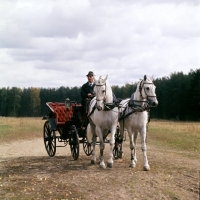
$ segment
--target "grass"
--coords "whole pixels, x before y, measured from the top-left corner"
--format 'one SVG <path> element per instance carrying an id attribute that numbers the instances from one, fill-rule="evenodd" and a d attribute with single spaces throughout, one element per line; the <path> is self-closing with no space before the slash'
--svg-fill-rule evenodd
<path id="1" fill-rule="evenodd" d="M 163 146 L 178 150 L 185 150 L 195 152 L 200 152 L 200 123 L 196 122 L 181 122 L 173 121 L 155 120 L 151 120 L 148 127 L 148 137 L 152 144 L 159 146 Z M 43 126 L 45 121 L 40 118 L 24 118 L 0 117 L 0 142 L 7 142 L 16 140 L 21 139 L 28 139 L 38 137 L 43 137 Z"/>
<path id="2" fill-rule="evenodd" d="M 148 134 L 151 139 L 152 143 L 158 146 L 167 146 L 173 149 L 180 150 L 186 150 L 196 152 L 200 152 L 200 123 L 196 122 L 180 122 L 172 121 L 156 120 L 152 120 L 149 125 L 148 128 Z"/>
<path id="3" fill-rule="evenodd" d="M 44 120 L 43 122 L 42 118 L 25 118 L 5 117 L 0 117 L 0 143 L 5 142 L 14 141 L 20 139 L 28 139 L 36 137 L 43 137 L 43 128 Z"/>

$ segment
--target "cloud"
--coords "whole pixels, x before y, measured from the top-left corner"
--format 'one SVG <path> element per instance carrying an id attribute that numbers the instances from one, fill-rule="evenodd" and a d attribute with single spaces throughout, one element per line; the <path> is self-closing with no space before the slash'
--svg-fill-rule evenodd
<path id="1" fill-rule="evenodd" d="M 79 86 L 87 80 L 85 76 L 90 70 L 94 71 L 97 76 L 108 74 L 111 84 L 118 85 L 122 85 L 126 83 L 133 83 L 141 78 L 146 74 L 149 76 L 154 75 L 155 78 L 166 76 L 175 71 L 182 71 L 186 73 L 193 69 L 200 67 L 199 57 L 198 53 L 200 49 L 200 24 L 199 1 L 193 0 L 189 1 L 183 0 L 167 1 L 159 0 L 145 1 L 147 0 L 135 1 L 126 0 L 122 1 L 104 0 L 100 2 L 96 0 L 46 0 L 42 1 L 20 0 L 2 0 L 0 4 L 0 53 L 0 85 L 5 86 L 14 86 L 27 87 L 25 86 L 49 87 L 65 85 L 72 86 Z M 23 77 L 19 74 L 24 73 Z"/>

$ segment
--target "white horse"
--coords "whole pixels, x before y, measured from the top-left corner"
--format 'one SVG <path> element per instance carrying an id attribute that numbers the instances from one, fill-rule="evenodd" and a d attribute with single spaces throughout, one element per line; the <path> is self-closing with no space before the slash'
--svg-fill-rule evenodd
<path id="1" fill-rule="evenodd" d="M 146 75 L 145 75 L 143 80 L 142 80 L 137 84 L 137 88 L 135 93 L 132 94 L 131 98 L 121 101 L 119 106 L 120 108 L 119 112 L 120 112 L 119 122 L 120 124 L 120 140 L 123 141 L 124 135 L 124 129 L 127 129 L 130 141 L 131 157 L 130 167 L 135 167 L 137 162 L 136 155 L 136 142 L 139 131 L 141 138 L 141 142 L 144 160 L 144 170 L 150 170 L 150 165 L 149 167 L 146 151 L 147 151 L 146 142 L 146 136 L 148 120 L 148 113 L 149 107 L 154 107 L 158 105 L 158 103 L 155 92 L 155 88 L 156 88 L 152 81 L 153 80 L 147 79 Z M 133 139 L 134 136 L 134 141 Z"/>
<path id="2" fill-rule="evenodd" d="M 89 123 L 87 134 L 90 134 L 89 131 L 90 127 L 91 128 L 92 136 L 92 141 L 93 149 L 91 161 L 92 164 L 95 164 L 96 160 L 95 148 L 96 144 L 96 137 L 99 137 L 100 145 L 100 153 L 99 157 L 100 161 L 100 167 L 102 168 L 106 168 L 104 161 L 104 154 L 103 156 L 104 148 L 105 146 L 104 141 L 109 132 L 110 134 L 110 140 L 109 138 L 110 148 L 109 157 L 108 161 L 107 166 L 111 168 L 113 167 L 113 150 L 115 139 L 114 137 L 116 130 L 118 122 L 118 107 L 113 106 L 113 95 L 111 87 L 108 82 L 107 79 L 107 75 L 105 79 L 100 76 L 98 80 L 95 80 L 95 85 L 94 89 L 95 95 L 96 97 L 92 99 L 90 103 L 88 115 L 90 124 Z"/>

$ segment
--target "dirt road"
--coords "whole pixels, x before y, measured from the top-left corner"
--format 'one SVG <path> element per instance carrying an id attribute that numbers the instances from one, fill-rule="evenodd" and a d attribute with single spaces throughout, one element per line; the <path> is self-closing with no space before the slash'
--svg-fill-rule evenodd
<path id="1" fill-rule="evenodd" d="M 77 161 L 72 160 L 69 146 L 62 148 L 57 148 L 56 155 L 52 158 L 48 157 L 43 142 L 43 138 L 26 141 L 21 140 L 6 144 L 0 144 L 0 199 L 80 199 L 91 200 L 95 199 L 104 200 L 112 200 L 116 199 L 123 200 L 144 199 L 163 200 L 168 199 L 179 200 L 199 200 L 200 159 L 197 153 L 178 151 L 153 146 L 150 142 L 147 145 L 148 149 L 147 153 L 151 170 L 147 172 L 143 170 L 143 161 L 142 154 L 139 144 L 137 148 L 138 160 L 136 168 L 129 168 L 129 163 L 130 155 L 129 144 L 126 140 L 124 147 L 125 156 L 121 159 L 115 160 L 113 169 L 100 169 L 98 164 L 94 165 L 90 164 L 90 158 L 84 154 L 82 146 L 80 146 L 80 155 Z M 105 152 L 110 147 L 107 143 Z M 105 162 L 108 158 L 107 153 L 105 155 Z"/>

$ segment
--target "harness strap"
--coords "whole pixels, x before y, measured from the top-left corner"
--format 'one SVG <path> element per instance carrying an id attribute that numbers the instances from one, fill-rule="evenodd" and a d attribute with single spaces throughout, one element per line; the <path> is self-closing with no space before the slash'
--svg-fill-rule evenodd
<path id="1" fill-rule="evenodd" d="M 143 107 L 139 106 L 135 107 L 131 107 L 127 105 L 122 114 L 119 118 L 119 120 L 124 119 L 132 114 L 137 112 L 141 112 L 145 111 L 149 112 L 150 110 L 148 106 Z M 128 107 L 132 109 L 132 111 L 127 113 L 126 115 L 125 113 Z"/>
<path id="2" fill-rule="evenodd" d="M 119 117 L 119 120 L 124 119 L 130 115 L 136 112 L 137 111 L 133 111 L 131 112 L 130 112 L 125 115 Z"/>
<path id="3" fill-rule="evenodd" d="M 117 107 L 119 106 L 114 103 L 107 103 L 109 104 L 104 104 L 104 110 L 107 111 L 114 109 L 116 107 Z"/>
<path id="4" fill-rule="evenodd" d="M 89 117 L 90 117 L 92 113 L 93 113 L 96 108 L 96 104 L 92 109 L 92 111 L 86 116 Z"/>

